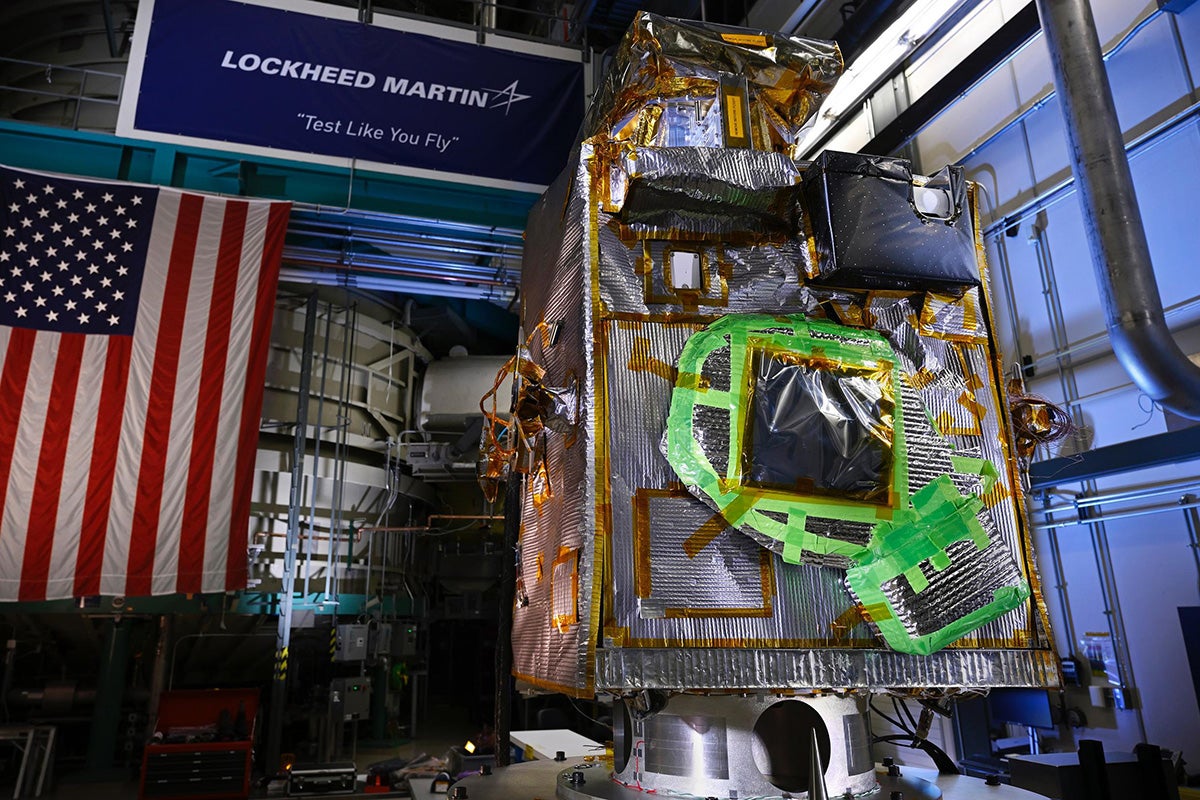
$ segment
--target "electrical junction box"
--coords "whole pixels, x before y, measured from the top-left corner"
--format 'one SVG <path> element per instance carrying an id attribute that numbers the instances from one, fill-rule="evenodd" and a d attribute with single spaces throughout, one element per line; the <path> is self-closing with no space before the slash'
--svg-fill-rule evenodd
<path id="1" fill-rule="evenodd" d="M 402 623 L 397 625 L 393 635 L 392 642 L 393 647 L 392 651 L 394 656 L 402 658 L 417 656 L 418 627 L 411 623 Z"/>
<path id="2" fill-rule="evenodd" d="M 345 662 L 362 661 L 366 659 L 368 650 L 368 625 L 348 624 L 346 625 L 338 625 L 333 656 L 333 660 L 337 662 Z"/>
<path id="3" fill-rule="evenodd" d="M 355 677 L 351 678 L 336 678 L 330 681 L 330 706 L 336 706 L 340 703 L 342 710 L 343 719 L 364 718 L 369 715 L 372 687 L 370 677 Z"/>
<path id="4" fill-rule="evenodd" d="M 378 623 L 370 627 L 368 638 L 368 654 L 371 659 L 376 659 L 390 655 L 392 651 L 394 627 L 389 623 Z"/>

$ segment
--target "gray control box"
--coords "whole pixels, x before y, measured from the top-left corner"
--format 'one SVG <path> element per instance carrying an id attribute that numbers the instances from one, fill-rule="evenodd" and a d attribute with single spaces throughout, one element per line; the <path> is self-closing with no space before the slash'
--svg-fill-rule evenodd
<path id="1" fill-rule="evenodd" d="M 366 659 L 368 650 L 368 626 L 356 624 L 337 625 L 335 645 L 333 655 L 333 661 L 340 662 L 347 662 L 362 661 Z"/>

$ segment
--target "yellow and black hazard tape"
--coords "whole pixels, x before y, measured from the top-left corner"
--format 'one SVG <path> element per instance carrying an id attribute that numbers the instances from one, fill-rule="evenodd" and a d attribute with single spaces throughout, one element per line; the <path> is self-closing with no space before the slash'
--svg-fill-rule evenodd
<path id="1" fill-rule="evenodd" d="M 336 655 L 338 642 L 337 637 L 337 625 L 332 625 L 330 633 L 330 640 L 329 649 L 331 662 L 336 661 Z"/>
<path id="2" fill-rule="evenodd" d="M 277 651 L 275 660 L 274 673 L 274 679 L 281 682 L 286 681 L 288 664 L 288 648 L 284 647 Z"/>

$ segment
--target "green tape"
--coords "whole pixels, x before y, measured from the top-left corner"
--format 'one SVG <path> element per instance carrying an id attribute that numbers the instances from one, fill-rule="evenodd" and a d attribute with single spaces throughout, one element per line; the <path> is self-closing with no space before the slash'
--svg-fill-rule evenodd
<path id="1" fill-rule="evenodd" d="M 783 561 L 794 564 L 835 554 L 853 561 L 846 580 L 889 646 L 900 652 L 928 655 L 1025 602 L 1030 592 L 1025 582 L 996 591 L 990 603 L 928 635 L 914 637 L 904 628 L 882 587 L 902 575 L 918 595 L 930 587 L 921 565 L 927 561 L 935 572 L 947 569 L 952 563 L 946 548 L 967 539 L 983 550 L 989 539 L 977 517 L 984 505 L 978 495 L 961 495 L 950 476 L 942 475 L 913 495 L 908 495 L 908 455 L 901 392 L 916 391 L 903 383 L 895 353 L 881 334 L 797 315 L 779 316 L 751 314 L 726 316 L 688 338 L 676 366 L 680 379 L 672 394 L 667 424 L 666 455 L 677 476 L 695 492 L 702 493 L 733 527 L 748 528 L 781 543 Z M 889 502 L 882 503 L 793 492 L 749 485 L 742 474 L 744 436 L 754 400 L 748 373 L 758 352 L 801 360 L 821 359 L 839 369 L 879 372 L 888 376 L 893 394 Z M 696 407 L 708 407 L 729 413 L 727 468 L 719 475 L 700 445 L 693 423 Z M 818 535 L 805 529 L 809 517 L 873 524 L 872 537 L 866 546 Z M 952 466 L 957 475 L 979 475 L 984 493 L 1000 478 L 995 466 L 984 459 L 953 455 Z M 729 346 L 729 391 L 704 387 L 705 362 L 712 353 Z"/>

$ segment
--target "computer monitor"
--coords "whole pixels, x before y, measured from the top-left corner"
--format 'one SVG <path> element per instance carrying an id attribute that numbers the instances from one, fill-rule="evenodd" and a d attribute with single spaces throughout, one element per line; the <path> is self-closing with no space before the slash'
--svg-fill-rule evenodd
<path id="1" fill-rule="evenodd" d="M 989 715 L 993 723 L 1004 722 L 1038 728 L 1054 728 L 1054 723 L 1052 717 L 1049 693 L 1043 689 L 1021 688 L 998 688 L 991 691 L 988 696 L 988 705 Z"/>

